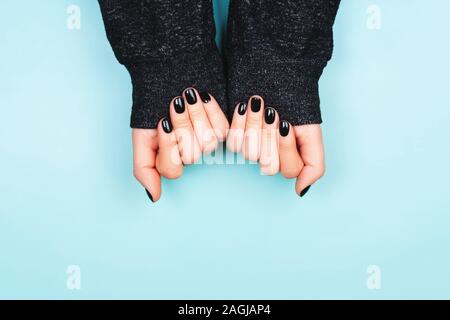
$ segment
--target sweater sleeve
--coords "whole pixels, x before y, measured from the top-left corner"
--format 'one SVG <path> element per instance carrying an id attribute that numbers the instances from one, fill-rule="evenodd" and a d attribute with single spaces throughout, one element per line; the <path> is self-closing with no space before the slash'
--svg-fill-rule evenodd
<path id="1" fill-rule="evenodd" d="M 333 35 L 332 28 L 339 6 L 340 0 L 231 0 L 226 49 L 226 57 L 228 76 L 228 98 L 231 111 L 237 103 L 244 101 L 250 96 L 256 94 L 263 96 L 267 105 L 277 109 L 281 117 L 295 125 L 322 123 L 320 108 L 318 82 L 327 63 L 331 58 L 333 47 Z"/>
<path id="2" fill-rule="evenodd" d="M 130 74 L 133 87 L 133 103 L 131 117 L 131 128 L 155 128 L 159 120 L 167 115 L 169 104 L 172 98 L 181 94 L 183 89 L 190 87 L 194 87 L 201 91 L 207 92 L 214 96 L 221 106 L 225 106 L 225 100 L 226 83 L 224 77 L 223 64 L 215 42 L 215 27 L 213 17 L 213 10 L 211 0 L 190 0 L 172 1 L 150 0 L 99 0 L 100 7 L 104 22 L 107 36 L 118 61 L 126 67 Z"/>

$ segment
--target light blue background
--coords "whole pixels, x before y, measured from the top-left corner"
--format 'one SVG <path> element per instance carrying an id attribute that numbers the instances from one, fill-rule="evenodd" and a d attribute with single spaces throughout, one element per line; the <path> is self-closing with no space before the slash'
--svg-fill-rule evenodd
<path id="1" fill-rule="evenodd" d="M 450 106 L 449 101 L 450 45 L 448 41 L 450 2 L 446 0 L 343 0 L 335 27 L 335 54 L 320 83 L 327 155 L 327 174 L 303 200 L 294 193 L 294 182 L 278 177 L 263 177 L 254 165 L 189 166 L 180 180 L 163 182 L 163 197 L 158 204 L 151 204 L 132 175 L 129 118 L 131 100 L 129 75 L 115 60 L 106 38 L 96 0 L 63 0 L 31 1 L 1 0 L 0 5 L 0 162 L 0 298 L 287 298 L 450 298 L 450 187 Z M 81 291 L 71 291 L 66 288 L 66 268 L 70 265 L 81 266 Z M 368 30 L 366 7 L 376 3 L 382 10 L 382 30 Z M 82 13 L 82 30 L 68 30 L 66 9 L 69 4 L 79 5 Z M 381 269 L 381 290 L 369 290 L 366 286 L 368 265 L 378 265 Z M 223 18 L 227 6 L 223 1 L 220 10 Z"/>

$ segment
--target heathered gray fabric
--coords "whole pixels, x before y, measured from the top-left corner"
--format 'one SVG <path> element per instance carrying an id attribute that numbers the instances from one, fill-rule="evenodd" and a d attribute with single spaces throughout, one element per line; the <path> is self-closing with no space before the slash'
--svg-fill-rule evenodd
<path id="1" fill-rule="evenodd" d="M 231 0 L 226 53 L 228 83 L 225 79 L 222 60 L 215 43 L 215 31 L 211 0 L 99 0 L 108 38 L 119 61 L 126 66 L 130 73 L 133 85 L 133 104 L 131 122 L 132 128 L 155 128 L 159 120 L 167 115 L 169 103 L 173 97 L 180 95 L 183 89 L 192 86 L 212 94 L 223 108 L 227 106 L 225 90 L 228 84 L 228 113 L 230 118 L 237 103 L 246 101 L 251 95 L 257 94 L 264 97 L 267 105 L 277 109 L 281 118 L 289 121 L 294 125 L 322 122 L 319 105 L 318 81 L 327 62 L 331 57 L 333 47 L 332 28 L 340 0 Z"/>
<path id="2" fill-rule="evenodd" d="M 215 97 L 221 106 L 226 108 L 226 82 L 224 76 L 223 63 L 215 42 L 215 28 L 211 0 L 99 0 L 107 35 L 116 56 L 120 63 L 124 64 L 130 73 L 133 85 L 133 105 L 131 119 L 131 128 L 155 128 L 159 120 L 167 115 L 169 104 L 173 97 L 181 95 L 183 89 L 194 87 L 202 91 L 206 91 Z"/>
<path id="3" fill-rule="evenodd" d="M 226 45 L 226 59 L 227 67 L 229 112 L 230 116 L 238 102 L 245 102 L 252 95 L 260 95 L 264 97 L 267 106 L 274 107 L 279 113 L 281 119 L 287 120 L 294 125 L 322 123 L 318 87 L 318 82 L 324 68 L 331 57 L 333 48 L 333 39 L 332 28 L 338 8 L 340 0 L 231 0 Z"/>

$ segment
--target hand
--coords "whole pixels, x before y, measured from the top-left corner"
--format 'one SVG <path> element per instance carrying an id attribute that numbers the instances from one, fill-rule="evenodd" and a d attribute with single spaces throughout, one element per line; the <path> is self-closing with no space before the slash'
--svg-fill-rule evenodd
<path id="1" fill-rule="evenodd" d="M 170 179 L 175 179 L 181 177 L 183 170 L 183 164 L 188 165 L 197 162 L 203 154 L 208 154 L 215 150 L 220 142 L 225 140 L 229 126 L 227 119 L 214 97 L 207 93 L 199 93 L 196 89 L 190 88 L 183 92 L 182 96 L 174 98 L 170 104 L 169 118 L 160 119 L 157 129 L 133 129 L 132 135 L 133 143 L 133 159 L 134 175 L 146 190 L 148 195 L 153 202 L 159 201 L 161 194 L 161 176 Z"/>
<path id="2" fill-rule="evenodd" d="M 322 177 L 325 171 L 324 151 L 321 127 L 317 124 L 297 126 L 292 126 L 286 121 L 280 121 L 277 111 L 272 108 L 265 108 L 263 99 L 258 96 L 252 96 L 247 104 L 243 102 L 236 107 L 227 140 L 227 148 L 233 152 L 241 152 L 247 160 L 259 161 L 261 172 L 266 175 L 275 175 L 280 171 L 285 178 L 297 178 L 296 185 L 296 191 L 300 196 L 304 196 L 312 184 Z"/>

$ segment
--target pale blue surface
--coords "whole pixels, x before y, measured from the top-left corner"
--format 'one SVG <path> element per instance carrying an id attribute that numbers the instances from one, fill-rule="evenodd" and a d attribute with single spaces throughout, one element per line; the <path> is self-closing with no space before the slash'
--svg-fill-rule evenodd
<path id="1" fill-rule="evenodd" d="M 0 5 L 0 40 L 0 298 L 377 298 L 450 298 L 450 198 L 449 103 L 450 45 L 448 41 L 450 2 L 446 0 L 382 0 L 378 1 L 344 0 L 336 24 L 335 54 L 321 81 L 321 90 L 327 158 L 327 175 L 301 200 L 294 192 L 294 181 L 260 176 L 256 166 L 227 165 L 189 167 L 181 180 L 163 182 L 163 198 L 158 204 L 151 204 L 131 174 L 131 151 L 129 121 L 130 92 L 129 75 L 115 60 L 106 39 L 96 0 L 76 0 L 82 11 L 82 29 L 73 31 L 66 29 L 66 7 L 73 2 L 59 0 L 37 1 L 1 0 Z M 382 30 L 367 30 L 366 11 L 369 4 L 378 4 L 382 10 Z M 72 292 L 66 288 L 66 269 L 68 265 L 80 265 L 82 290 Z M 372 264 L 380 266 L 382 273 L 382 290 L 368 290 L 366 268 Z"/>

